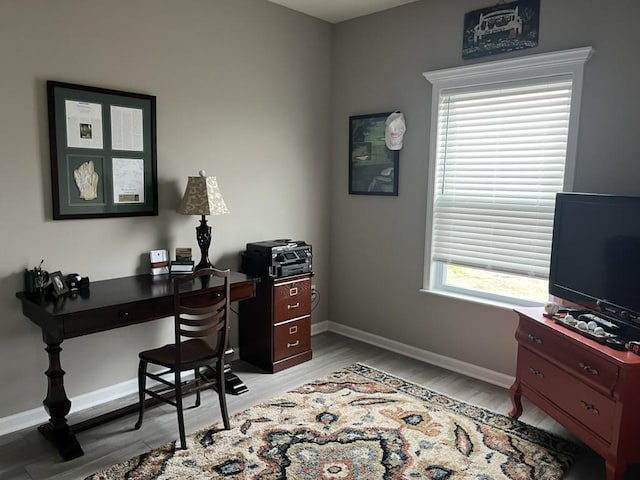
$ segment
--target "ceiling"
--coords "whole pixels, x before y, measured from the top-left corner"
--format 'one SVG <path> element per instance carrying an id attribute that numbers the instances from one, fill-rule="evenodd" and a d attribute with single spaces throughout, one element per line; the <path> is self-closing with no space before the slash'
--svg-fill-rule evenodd
<path id="1" fill-rule="evenodd" d="M 358 17 L 374 13 L 416 1 L 417 0 L 268 0 L 272 2 L 302 13 L 324 20 L 331 23 L 336 23 Z"/>

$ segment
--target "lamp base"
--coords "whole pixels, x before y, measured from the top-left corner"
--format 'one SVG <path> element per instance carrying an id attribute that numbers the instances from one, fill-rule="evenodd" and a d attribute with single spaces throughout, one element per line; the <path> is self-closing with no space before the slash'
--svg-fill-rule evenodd
<path id="1" fill-rule="evenodd" d="M 201 260 L 195 267 L 194 269 L 197 270 L 209 268 L 215 268 L 209 261 L 205 259 L 206 260 Z"/>
<path id="2" fill-rule="evenodd" d="M 208 255 L 208 251 L 211 241 L 211 227 L 207 225 L 205 215 L 201 215 L 200 225 L 196 228 L 197 240 L 201 253 L 201 261 L 195 266 L 195 270 L 198 270 L 206 268 L 213 268 L 213 266 L 209 260 Z"/>

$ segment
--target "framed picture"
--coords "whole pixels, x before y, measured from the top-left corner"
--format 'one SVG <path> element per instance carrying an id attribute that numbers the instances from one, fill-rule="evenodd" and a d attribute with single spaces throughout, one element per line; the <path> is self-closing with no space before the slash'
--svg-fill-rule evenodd
<path id="1" fill-rule="evenodd" d="M 467 59 L 527 48 L 536 47 L 538 43 L 540 0 L 518 0 L 512 2 L 504 3 L 466 13 L 464 19 L 462 58 Z"/>
<path id="2" fill-rule="evenodd" d="M 385 138 L 386 119 L 392 112 L 353 116 L 349 117 L 349 194 L 398 196 L 398 176 L 399 150 L 389 150 L 386 145 Z"/>
<path id="3" fill-rule="evenodd" d="M 49 275 L 51 283 L 53 296 L 58 297 L 69 292 L 68 287 L 60 271 L 56 271 Z"/>
<path id="4" fill-rule="evenodd" d="M 47 88 L 53 207 L 53 220 L 130 216 L 152 216 L 158 213 L 156 142 L 156 96 L 51 81 L 47 81 Z"/>

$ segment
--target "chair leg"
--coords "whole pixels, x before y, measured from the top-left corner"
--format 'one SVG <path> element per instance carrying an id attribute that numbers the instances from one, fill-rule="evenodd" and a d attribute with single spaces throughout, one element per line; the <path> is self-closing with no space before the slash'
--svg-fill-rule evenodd
<path id="1" fill-rule="evenodd" d="M 218 387 L 218 394 L 222 418 L 223 418 L 223 423 L 226 430 L 230 430 L 230 425 L 227 406 L 226 399 L 226 393 L 224 373 L 224 365 L 219 362 L 216 366 L 216 372 Z"/>
<path id="2" fill-rule="evenodd" d="M 178 369 L 175 372 L 175 380 L 176 402 L 176 406 L 178 419 L 178 423 L 180 439 L 181 448 L 186 450 L 186 439 L 184 421 L 183 409 L 182 394 L 181 373 Z"/>
<path id="3" fill-rule="evenodd" d="M 138 376 L 139 402 L 139 416 L 134 428 L 137 430 L 142 426 L 145 406 L 146 373 L 147 362 L 142 360 L 141 359 L 139 363 Z"/>

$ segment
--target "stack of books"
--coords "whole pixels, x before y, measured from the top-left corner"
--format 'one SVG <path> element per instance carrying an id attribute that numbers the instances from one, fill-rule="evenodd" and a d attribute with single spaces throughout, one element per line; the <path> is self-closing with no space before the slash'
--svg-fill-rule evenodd
<path id="1" fill-rule="evenodd" d="M 176 260 L 171 261 L 170 268 L 170 274 L 189 274 L 194 272 L 194 262 L 192 259 L 191 248 L 176 248 Z"/>

